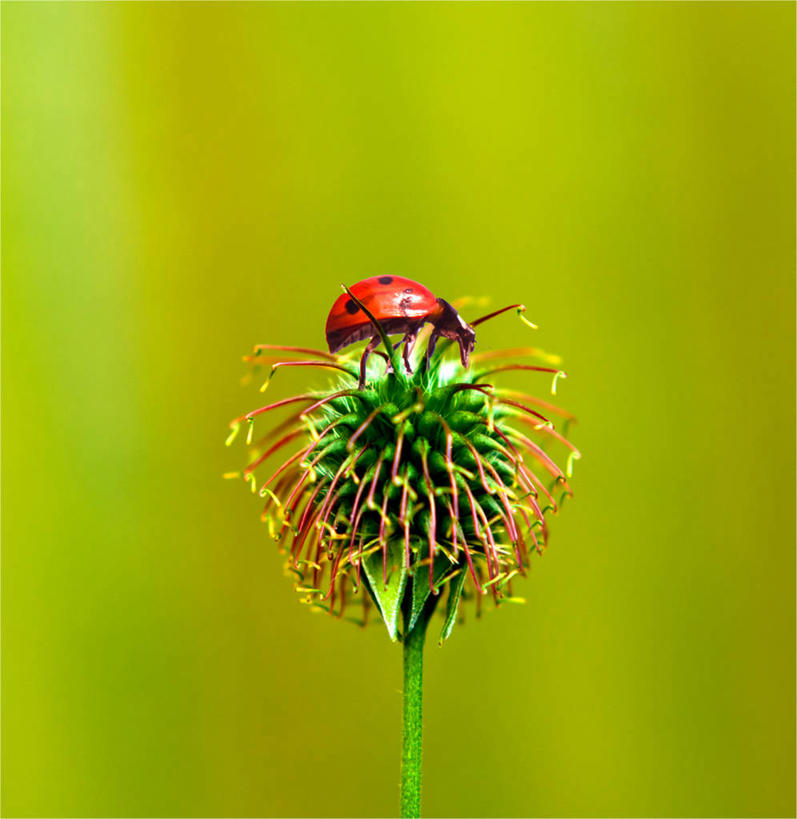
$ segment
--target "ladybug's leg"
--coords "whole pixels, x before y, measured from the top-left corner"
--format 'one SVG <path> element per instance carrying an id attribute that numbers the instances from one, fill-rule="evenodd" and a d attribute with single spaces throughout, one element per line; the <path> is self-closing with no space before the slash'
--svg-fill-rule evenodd
<path id="1" fill-rule="evenodd" d="M 363 352 L 360 364 L 360 378 L 358 387 L 361 391 L 365 387 L 366 369 L 367 361 L 370 355 L 380 343 L 381 339 L 379 335 L 374 335 L 368 343 Z"/>
<path id="2" fill-rule="evenodd" d="M 418 332 L 418 328 L 407 332 L 404 337 L 403 342 L 404 342 L 403 357 L 405 368 L 408 374 L 412 374 L 412 369 L 410 360 L 410 356 L 416 342 Z"/>
<path id="3" fill-rule="evenodd" d="M 426 367 L 428 370 L 431 360 L 439 335 L 436 328 L 430 336 L 427 346 L 426 355 Z"/>

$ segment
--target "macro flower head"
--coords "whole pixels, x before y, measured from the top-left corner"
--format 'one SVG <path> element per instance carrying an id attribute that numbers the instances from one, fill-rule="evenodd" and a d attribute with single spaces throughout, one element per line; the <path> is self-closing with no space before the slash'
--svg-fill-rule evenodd
<path id="1" fill-rule="evenodd" d="M 474 599 L 479 613 L 485 598 L 497 605 L 520 600 L 514 595 L 515 582 L 529 570 L 531 554 L 543 552 L 549 539 L 548 523 L 569 493 L 573 461 L 581 456 L 566 435 L 573 417 L 536 393 L 542 379 L 555 395 L 558 380 L 565 377 L 557 358 L 530 346 L 453 356 L 453 338 L 445 338 L 429 351 L 430 328 L 421 329 L 411 355 L 402 360 L 377 319 L 352 295 L 354 302 L 365 310 L 382 345 L 361 370 L 355 354 L 262 344 L 244 359 L 257 368 L 268 368 L 264 392 L 278 369 L 288 366 L 325 369 L 336 374 L 329 387 L 274 401 L 232 420 L 228 445 L 243 430 L 250 452 L 246 468 L 228 477 L 243 477 L 263 500 L 262 517 L 281 547 L 304 603 L 338 617 L 348 616 L 353 600 L 362 605 L 362 623 L 375 605 L 393 640 L 410 629 L 421 614 L 437 607 L 443 612 L 442 642 L 462 615 L 461 599 Z M 519 371 L 536 386 L 520 391 L 499 386 L 500 379 L 509 371 Z M 511 309 L 522 315 L 523 305 L 513 305 L 464 325 L 470 329 Z"/>

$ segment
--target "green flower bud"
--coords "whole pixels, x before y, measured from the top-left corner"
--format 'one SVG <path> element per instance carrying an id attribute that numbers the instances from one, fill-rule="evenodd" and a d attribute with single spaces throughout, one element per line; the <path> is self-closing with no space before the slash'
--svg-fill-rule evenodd
<path id="1" fill-rule="evenodd" d="M 326 390 L 307 393 L 266 405 L 234 420 L 228 445 L 239 429 L 249 427 L 251 458 L 242 475 L 264 497 L 263 518 L 287 556 L 287 564 L 305 603 L 342 618 L 354 599 L 363 605 L 363 623 L 374 603 L 393 640 L 399 636 L 401 613 L 409 630 L 418 616 L 445 596 L 443 640 L 449 635 L 460 613 L 460 599 L 491 600 L 497 605 L 520 600 L 512 592 L 517 577 L 526 574 L 532 552 L 543 552 L 548 540 L 548 518 L 571 492 L 568 473 L 580 453 L 566 438 L 572 416 L 532 395 L 498 387 L 493 377 L 510 370 L 552 374 L 554 385 L 565 374 L 555 366 L 559 360 L 529 347 L 473 355 L 469 370 L 445 355 L 448 344 L 440 344 L 430 362 L 423 358 L 406 374 L 392 348 L 383 360 L 371 358 L 365 389 L 358 389 L 359 367 L 350 355 L 332 355 L 316 350 L 259 345 L 248 359 L 257 366 L 270 366 L 269 381 L 277 368 L 288 366 L 320 367 L 340 371 L 339 379 Z M 285 407 L 291 414 L 258 439 L 252 428 Z M 273 362 L 274 351 L 309 354 L 310 359 Z M 271 461 L 291 447 L 298 448 L 276 467 Z M 531 364 L 506 363 L 519 356 L 539 362 Z M 569 467 L 564 471 L 556 464 L 561 454 Z"/>

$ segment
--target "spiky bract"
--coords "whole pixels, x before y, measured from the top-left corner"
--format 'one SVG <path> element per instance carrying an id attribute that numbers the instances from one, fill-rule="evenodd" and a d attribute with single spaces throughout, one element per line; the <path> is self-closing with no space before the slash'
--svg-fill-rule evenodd
<path id="1" fill-rule="evenodd" d="M 468 371 L 438 352 L 427 369 L 421 360 L 412 375 L 387 371 L 383 361 L 370 366 L 367 388 L 357 390 L 357 369 L 347 357 L 316 353 L 306 362 L 279 362 L 271 367 L 292 365 L 332 367 L 346 372 L 328 391 L 310 393 L 265 406 L 231 422 L 234 432 L 247 422 L 251 425 L 262 414 L 290 405 L 292 414 L 253 445 L 252 460 L 243 474 L 266 500 L 262 515 L 289 555 L 288 562 L 306 602 L 340 616 L 354 594 L 368 610 L 368 591 L 375 601 L 392 637 L 396 637 L 399 610 L 413 617 L 446 586 L 450 588 L 444 637 L 455 621 L 460 594 L 475 596 L 479 604 L 486 593 L 498 603 L 512 599 L 512 578 L 528 569 L 530 552 L 544 549 L 548 535 L 546 516 L 555 512 L 570 489 L 565 473 L 547 452 L 559 445 L 567 457 L 567 471 L 578 452 L 554 426 L 553 417 L 567 425 L 571 416 L 531 395 L 495 388 L 491 376 L 511 368 L 563 375 L 553 367 L 499 363 L 514 354 L 553 360 L 536 350 L 524 349 L 477 355 Z M 253 474 L 291 442 L 300 447 L 275 470 L 263 470 L 264 479 L 256 482 Z"/>

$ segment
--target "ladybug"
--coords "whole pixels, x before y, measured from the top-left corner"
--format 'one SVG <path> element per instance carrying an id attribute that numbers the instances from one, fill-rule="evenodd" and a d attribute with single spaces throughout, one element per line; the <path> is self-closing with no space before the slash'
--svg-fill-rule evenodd
<path id="1" fill-rule="evenodd" d="M 408 372 L 412 372 L 409 358 L 421 328 L 426 322 L 431 323 L 434 329 L 429 339 L 426 356 L 427 364 L 433 353 L 437 340 L 441 336 L 458 342 L 463 367 L 467 367 L 475 342 L 475 331 L 446 300 L 437 297 L 426 287 L 406 277 L 385 275 L 364 279 L 348 289 L 373 315 L 381 324 L 386 334 L 403 334 L 403 361 Z M 334 302 L 326 323 L 326 337 L 331 354 L 353 343 L 370 337 L 360 362 L 360 389 L 364 388 L 366 364 L 369 356 L 379 344 L 381 339 L 372 322 L 359 305 L 345 292 Z"/>

